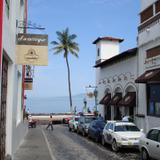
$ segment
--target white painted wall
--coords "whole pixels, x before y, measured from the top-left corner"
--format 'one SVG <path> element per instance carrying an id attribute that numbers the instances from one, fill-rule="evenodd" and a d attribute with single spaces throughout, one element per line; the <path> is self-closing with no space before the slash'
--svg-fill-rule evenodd
<path id="1" fill-rule="evenodd" d="M 22 109 L 21 102 L 21 94 L 22 88 L 21 90 L 22 84 L 22 66 L 18 66 L 15 64 L 16 48 L 16 34 L 21 31 L 16 28 L 16 20 L 22 20 L 24 17 L 24 6 L 20 6 L 20 0 L 14 0 L 10 1 L 10 13 L 9 18 L 7 17 L 5 7 L 5 3 L 4 1 L 3 22 L 3 30 L 2 43 L 3 49 L 4 49 L 9 61 L 8 72 L 8 80 L 7 101 L 7 109 L 6 118 L 7 116 L 6 123 L 6 154 L 8 154 L 13 155 L 26 133 L 27 131 L 27 124 L 22 120 L 22 116 L 23 118 L 21 107 Z M 17 117 L 18 119 L 18 124 L 17 121 Z"/>
<path id="2" fill-rule="evenodd" d="M 156 1 L 158 0 L 142 0 L 140 1 L 141 3 L 140 13 L 142 11 L 151 5 Z"/>
<path id="3" fill-rule="evenodd" d="M 97 51 L 99 47 L 100 51 L 100 56 L 97 56 L 97 57 L 96 61 L 97 60 L 101 59 L 101 61 L 107 60 L 108 59 L 118 54 L 119 54 L 119 42 L 117 41 L 101 40 L 96 44 L 96 51 Z"/>
<path id="4" fill-rule="evenodd" d="M 96 76 L 96 84 L 98 87 L 98 102 L 103 98 L 105 94 L 105 90 L 108 88 L 110 88 L 112 95 L 113 96 L 114 96 L 114 92 L 118 86 L 119 87 L 120 87 L 122 91 L 123 96 L 125 95 L 127 87 L 130 86 L 132 86 L 136 89 L 133 91 L 137 92 L 137 86 L 134 82 L 137 76 L 137 57 L 136 55 L 134 56 L 129 58 L 125 58 L 122 60 L 115 63 L 102 68 L 100 68 L 100 67 L 96 69 L 98 73 Z M 104 116 L 104 106 L 99 104 L 98 107 L 100 113 Z M 110 83 L 103 83 L 103 80 L 107 80 L 105 79 L 110 79 Z M 112 105 L 111 110 L 112 114 L 112 118 L 113 120 L 113 116 L 114 108 Z M 127 77 L 127 80 L 125 80 L 123 75 L 124 73 Z M 114 82 L 112 81 L 114 76 L 115 79 L 117 80 Z M 125 114 L 125 110 L 121 108 L 123 113 L 124 114 Z M 121 79 L 121 81 L 118 81 L 118 75 Z M 102 84 L 99 84 L 100 83 Z"/>
<path id="5" fill-rule="evenodd" d="M 155 64 L 145 65 L 146 53 L 147 50 L 155 47 L 159 45 L 160 45 L 160 23 L 158 20 L 157 22 L 153 24 L 141 31 L 138 35 L 138 49 L 139 47 L 138 54 L 138 75 L 139 75 L 143 74 L 146 70 L 150 70 L 156 68 L 160 68 L 160 64 L 159 60 L 156 60 Z M 160 118 L 149 116 L 147 114 L 147 108 L 146 89 L 146 84 L 139 84 L 138 87 L 138 98 L 139 96 L 138 103 L 138 112 L 145 115 L 145 118 L 137 118 L 137 122 L 138 120 L 141 127 L 142 129 L 143 127 L 146 133 L 150 128 L 159 126 L 160 122 Z M 142 11 L 149 6 L 155 2 L 157 0 L 141 0 L 141 11 Z M 157 59 L 159 57 L 158 55 Z"/>

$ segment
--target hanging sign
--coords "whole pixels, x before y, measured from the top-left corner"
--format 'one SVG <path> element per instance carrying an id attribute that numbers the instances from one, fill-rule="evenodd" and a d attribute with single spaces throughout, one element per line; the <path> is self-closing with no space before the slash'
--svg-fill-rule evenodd
<path id="1" fill-rule="evenodd" d="M 25 78 L 24 83 L 24 90 L 32 90 L 33 86 L 32 88 L 33 84 L 33 79 L 31 78 Z"/>
<path id="2" fill-rule="evenodd" d="M 17 64 L 26 65 L 48 65 L 48 35 L 40 34 L 18 34 L 17 40 L 16 55 L 16 60 Z"/>

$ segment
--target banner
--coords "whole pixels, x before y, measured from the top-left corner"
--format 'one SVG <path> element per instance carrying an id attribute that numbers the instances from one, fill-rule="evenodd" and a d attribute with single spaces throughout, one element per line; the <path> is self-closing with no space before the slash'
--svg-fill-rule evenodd
<path id="1" fill-rule="evenodd" d="M 31 78 L 25 78 L 24 83 L 24 90 L 32 90 L 33 86 L 33 79 Z"/>
<path id="2" fill-rule="evenodd" d="M 43 65 L 48 65 L 48 35 L 36 34 L 18 34 L 17 40 L 16 55 L 16 63 L 22 65 L 40 65 L 45 66 Z"/>

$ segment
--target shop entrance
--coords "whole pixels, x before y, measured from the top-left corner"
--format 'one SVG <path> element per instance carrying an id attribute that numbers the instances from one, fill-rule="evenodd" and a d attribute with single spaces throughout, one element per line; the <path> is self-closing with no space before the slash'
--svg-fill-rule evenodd
<path id="1" fill-rule="evenodd" d="M 0 114 L 0 160 L 4 160 L 5 158 L 5 154 L 6 138 L 6 107 L 7 91 L 7 83 L 8 67 L 8 62 L 6 58 L 4 57 L 3 56 L 2 63 L 2 72 L 1 87 L 1 99 Z"/>

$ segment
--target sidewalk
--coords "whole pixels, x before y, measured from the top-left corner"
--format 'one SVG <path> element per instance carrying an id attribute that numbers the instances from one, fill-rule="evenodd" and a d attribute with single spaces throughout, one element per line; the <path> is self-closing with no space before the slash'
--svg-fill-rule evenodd
<path id="1" fill-rule="evenodd" d="M 29 129 L 28 133 L 24 140 L 24 141 L 20 147 L 14 155 L 14 156 L 13 160 L 53 160 L 53 157 L 47 140 L 42 129 L 41 130 L 40 126 L 37 126 L 37 128 L 33 128 Z"/>

